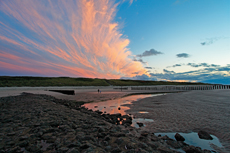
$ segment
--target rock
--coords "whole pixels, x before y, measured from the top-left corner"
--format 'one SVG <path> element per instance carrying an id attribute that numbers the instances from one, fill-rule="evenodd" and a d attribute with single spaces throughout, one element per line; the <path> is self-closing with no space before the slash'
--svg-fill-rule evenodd
<path id="1" fill-rule="evenodd" d="M 165 140 L 173 140 L 170 138 L 166 135 L 165 135 L 161 137 L 160 138 L 160 139 Z"/>
<path id="2" fill-rule="evenodd" d="M 98 138 L 103 138 L 108 135 L 106 134 L 108 133 L 103 132 L 101 133 L 99 133 L 97 134 Z"/>
<path id="3" fill-rule="evenodd" d="M 21 136 L 19 139 L 20 141 L 28 139 L 28 136 Z"/>
<path id="4" fill-rule="evenodd" d="M 125 141 L 121 138 L 118 138 L 115 140 L 115 144 L 116 143 L 119 145 L 123 143 Z"/>
<path id="5" fill-rule="evenodd" d="M 51 139 L 52 137 L 52 133 L 47 133 L 45 134 L 41 137 L 45 140 Z"/>
<path id="6" fill-rule="evenodd" d="M 177 142 L 179 141 L 171 140 L 166 140 L 166 143 L 172 147 L 176 149 L 178 149 L 182 147 L 180 143 Z"/>
<path id="7" fill-rule="evenodd" d="M 138 147 L 139 147 L 143 149 L 149 148 L 148 147 L 148 145 L 146 143 L 140 142 L 139 144 L 138 142 Z"/>
<path id="8" fill-rule="evenodd" d="M 111 149 L 111 153 L 120 153 L 122 150 L 121 149 L 117 147 L 118 148 L 114 148 L 112 151 Z"/>
<path id="9" fill-rule="evenodd" d="M 107 138 L 106 136 L 104 140 L 107 141 L 111 140 L 109 136 L 107 136 Z"/>
<path id="10" fill-rule="evenodd" d="M 210 150 L 204 149 L 202 153 L 212 153 Z"/>
<path id="11" fill-rule="evenodd" d="M 81 144 L 80 149 L 86 149 L 90 147 L 90 144 L 86 144 L 88 143 L 82 145 Z"/>
<path id="12" fill-rule="evenodd" d="M 141 132 L 141 136 L 147 137 L 148 135 L 148 133 L 147 132 L 143 132 L 142 134 Z"/>
<path id="13" fill-rule="evenodd" d="M 178 133 L 176 133 L 175 136 L 174 136 L 177 141 L 185 141 L 185 138 Z"/>
<path id="14" fill-rule="evenodd" d="M 162 145 L 160 146 L 156 149 L 162 153 L 173 153 L 173 151 L 167 147 Z"/>
<path id="15" fill-rule="evenodd" d="M 103 145 L 106 146 L 108 146 L 109 142 L 108 144 L 108 141 L 103 141 Z"/>
<path id="16" fill-rule="evenodd" d="M 80 153 L 77 149 L 73 148 L 72 148 L 68 150 L 67 153 Z"/>
<path id="17" fill-rule="evenodd" d="M 58 149 L 59 152 L 64 153 L 68 151 L 69 149 L 65 147 L 61 147 L 63 148 Z"/>
<path id="18" fill-rule="evenodd" d="M 200 147 L 196 147 L 191 145 L 192 146 L 187 146 L 182 149 L 187 153 L 202 153 L 202 151 Z"/>
<path id="19" fill-rule="evenodd" d="M 144 124 L 139 122 L 137 122 L 138 126 L 140 127 L 144 126 Z"/>
<path id="20" fill-rule="evenodd" d="M 134 143 L 128 142 L 130 143 L 128 143 L 125 145 L 127 149 L 134 149 L 135 147 Z"/>
<path id="21" fill-rule="evenodd" d="M 17 133 L 14 132 L 10 132 L 12 133 L 7 133 L 7 136 L 13 136 Z"/>
<path id="22" fill-rule="evenodd" d="M 107 151 L 109 151 L 113 148 L 110 146 L 106 146 L 105 149 Z"/>
<path id="23" fill-rule="evenodd" d="M 116 137 L 125 137 L 125 133 L 118 132 L 116 133 L 112 133 L 109 135 Z"/>
<path id="24" fill-rule="evenodd" d="M 24 147 L 28 146 L 28 141 L 25 140 L 23 141 L 18 144 L 20 147 Z"/>
<path id="25" fill-rule="evenodd" d="M 200 139 L 212 140 L 213 139 L 206 131 L 202 131 L 202 130 L 198 132 L 198 135 Z"/>

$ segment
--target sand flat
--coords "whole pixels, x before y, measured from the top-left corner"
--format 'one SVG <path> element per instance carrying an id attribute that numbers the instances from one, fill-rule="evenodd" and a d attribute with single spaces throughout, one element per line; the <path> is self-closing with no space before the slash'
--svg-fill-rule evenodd
<path id="1" fill-rule="evenodd" d="M 131 108 L 126 112 L 133 114 L 139 118 L 144 118 L 153 119 L 155 122 L 149 122 L 144 130 L 148 130 L 152 132 L 197 132 L 200 130 L 204 130 L 218 137 L 223 145 L 230 152 L 230 90 L 209 90 L 205 91 L 204 90 L 200 91 L 195 91 L 183 92 L 179 93 L 167 94 L 160 96 L 148 98 L 143 99 L 132 104 L 127 106 Z M 144 110 L 150 113 L 135 113 Z"/>

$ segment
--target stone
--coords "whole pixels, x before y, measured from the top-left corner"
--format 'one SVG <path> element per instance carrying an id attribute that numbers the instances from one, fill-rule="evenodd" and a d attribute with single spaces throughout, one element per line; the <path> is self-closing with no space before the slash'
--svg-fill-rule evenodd
<path id="1" fill-rule="evenodd" d="M 196 147 L 191 145 L 192 146 L 187 146 L 182 149 L 187 153 L 202 153 L 202 151 L 200 147 Z"/>
<path id="2" fill-rule="evenodd" d="M 144 126 L 144 124 L 139 122 L 137 122 L 138 126 L 140 127 Z"/>
<path id="3" fill-rule="evenodd" d="M 115 144 L 116 143 L 119 145 L 123 143 L 125 141 L 121 138 L 118 138 L 115 140 Z"/>
<path id="4" fill-rule="evenodd" d="M 28 136 L 21 136 L 19 139 L 20 141 L 28 139 Z"/>
<path id="5" fill-rule="evenodd" d="M 185 141 L 185 138 L 178 133 L 176 133 L 175 136 L 174 136 L 177 141 Z"/>
<path id="6" fill-rule="evenodd" d="M 18 144 L 20 147 L 24 147 L 28 146 L 28 141 L 25 140 L 23 141 Z"/>
<path id="7" fill-rule="evenodd" d="M 10 132 L 12 133 L 7 133 L 7 136 L 13 136 L 17 133 L 14 132 Z"/>
<path id="8" fill-rule="evenodd" d="M 110 146 L 106 146 L 105 149 L 107 151 L 109 151 L 113 148 Z"/>
<path id="9" fill-rule="evenodd" d="M 115 133 L 111 133 L 110 135 L 116 137 L 125 137 L 125 133 L 119 132 Z"/>
<path id="10" fill-rule="evenodd" d="M 148 135 L 148 133 L 147 132 L 143 132 L 142 134 L 141 132 L 141 136 L 147 137 Z"/>
<path id="11" fill-rule="evenodd" d="M 73 148 L 72 148 L 68 150 L 67 153 L 80 153 L 77 149 Z"/>
<path id="12" fill-rule="evenodd" d="M 109 136 L 106 136 L 104 140 L 107 141 L 111 140 Z"/>
<path id="13" fill-rule="evenodd" d="M 198 135 L 200 139 L 210 140 L 214 139 L 205 131 L 202 131 L 202 130 L 198 132 Z"/>
<path id="14" fill-rule="evenodd" d="M 166 143 L 172 147 L 176 149 L 178 149 L 182 147 L 180 143 L 177 142 L 179 141 L 171 140 L 166 140 Z"/>
<path id="15" fill-rule="evenodd" d="M 121 149 L 117 147 L 118 148 L 114 148 L 112 151 L 111 149 L 111 153 L 120 153 L 122 150 Z"/>

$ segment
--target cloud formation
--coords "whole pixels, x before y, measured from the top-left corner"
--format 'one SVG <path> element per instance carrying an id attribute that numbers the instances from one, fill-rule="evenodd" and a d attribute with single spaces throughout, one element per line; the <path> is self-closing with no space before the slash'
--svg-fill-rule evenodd
<path id="1" fill-rule="evenodd" d="M 143 64 L 147 64 L 147 62 L 144 62 L 142 59 L 138 59 L 134 58 L 133 61 L 140 62 Z"/>
<path id="2" fill-rule="evenodd" d="M 164 54 L 161 52 L 155 50 L 155 49 L 151 49 L 148 51 L 146 51 L 139 55 L 135 55 L 138 57 L 143 57 L 156 55 L 160 54 Z"/>
<path id="3" fill-rule="evenodd" d="M 189 54 L 185 53 L 182 53 L 175 55 L 179 58 L 188 58 L 189 56 Z"/>
<path id="4" fill-rule="evenodd" d="M 59 0 L 43 1 L 32 1 L 23 0 L 19 1 L 1 1 L 0 10 L 0 64 L 1 62 L 0 70 L 1 74 L 15 75 L 21 73 L 32 75 L 59 76 L 92 77 L 119 78 L 123 76 L 134 76 L 133 72 L 139 72 L 139 75 L 145 74 L 146 71 L 140 62 L 135 62 L 129 57 L 133 55 L 128 49 L 129 40 L 122 35 L 119 31 L 119 24 L 113 21 L 118 3 L 116 4 L 108 0 L 84 0 L 76 1 L 72 0 L 66 1 Z"/>
<path id="5" fill-rule="evenodd" d="M 203 63 L 196 64 L 194 63 L 189 63 L 186 65 L 193 67 L 220 67 L 220 65 L 213 64 Z"/>
<path id="6" fill-rule="evenodd" d="M 230 84 L 230 64 L 226 65 L 228 66 L 208 67 L 202 69 L 191 71 L 179 73 L 173 72 L 175 71 L 170 71 L 166 69 L 163 70 L 164 73 L 150 73 L 150 76 L 142 75 L 138 75 L 131 78 L 125 78 L 128 79 L 136 79 L 143 80 L 162 81 L 177 81 L 182 82 L 180 81 L 194 82 L 213 83 L 226 84 Z"/>
<path id="7" fill-rule="evenodd" d="M 208 38 L 203 42 L 201 42 L 202 47 L 203 46 L 208 45 L 210 45 L 221 39 L 227 39 L 227 37 L 214 37 L 212 38 Z"/>

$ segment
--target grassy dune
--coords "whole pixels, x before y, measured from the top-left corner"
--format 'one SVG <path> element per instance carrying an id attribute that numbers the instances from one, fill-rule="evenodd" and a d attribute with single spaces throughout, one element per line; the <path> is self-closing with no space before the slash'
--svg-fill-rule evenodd
<path id="1" fill-rule="evenodd" d="M 198 85 L 203 85 L 203 83 L 199 83 L 179 82 L 175 82 L 155 81 L 147 81 L 133 80 L 129 80 L 109 79 L 111 80 L 104 79 L 100 79 L 94 78 L 96 79 L 88 78 L 80 78 L 60 77 L 24 77 L 16 76 L 18 77 L 4 76 L 0 76 L 0 87 L 19 87 L 26 86 L 30 87 L 53 86 L 107 86 L 111 85 L 116 86 L 137 86 L 156 85 L 195 85 L 200 84 Z"/>

